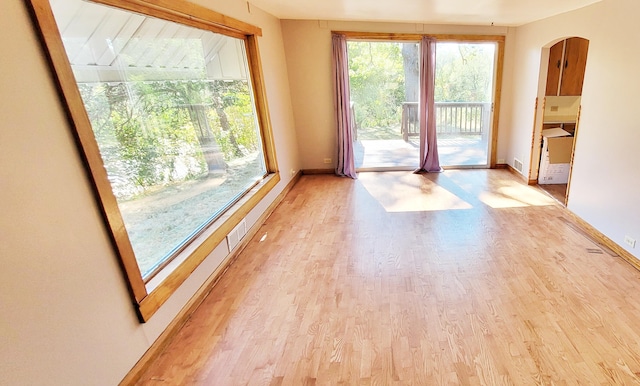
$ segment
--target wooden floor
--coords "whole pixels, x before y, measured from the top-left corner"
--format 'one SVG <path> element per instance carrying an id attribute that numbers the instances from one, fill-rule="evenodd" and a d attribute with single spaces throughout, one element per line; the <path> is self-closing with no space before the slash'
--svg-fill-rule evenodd
<path id="1" fill-rule="evenodd" d="M 640 273 L 620 258 L 603 251 L 575 226 L 555 201 L 535 188 L 523 185 L 506 170 L 449 170 L 440 174 L 419 175 L 403 172 L 361 173 L 358 180 L 326 176 L 304 176 L 294 188 L 164 352 L 143 377 L 141 385 L 370 385 L 532 385 L 635 384 L 640 382 Z"/>
<path id="2" fill-rule="evenodd" d="M 557 200 L 562 204 L 565 204 L 566 198 L 567 184 L 542 184 L 537 186 L 544 190 Z"/>

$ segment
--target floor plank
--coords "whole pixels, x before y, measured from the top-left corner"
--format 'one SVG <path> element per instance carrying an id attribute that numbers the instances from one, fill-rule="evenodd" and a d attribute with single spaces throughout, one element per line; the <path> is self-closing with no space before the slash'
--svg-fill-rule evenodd
<path id="1" fill-rule="evenodd" d="M 567 184 L 541 184 L 537 186 L 545 191 L 553 197 L 560 203 L 564 205 L 566 200 Z"/>
<path id="2" fill-rule="evenodd" d="M 439 174 L 418 175 L 406 172 L 360 173 L 358 181 L 326 175 L 303 176 L 165 351 L 143 376 L 139 385 L 297 385 L 330 384 L 369 385 L 419 384 L 423 385 L 640 384 L 640 297 L 640 273 L 620 258 L 606 253 L 592 253 L 600 247 L 579 231 L 555 201 L 535 188 L 523 185 L 506 170 L 449 170 Z"/>

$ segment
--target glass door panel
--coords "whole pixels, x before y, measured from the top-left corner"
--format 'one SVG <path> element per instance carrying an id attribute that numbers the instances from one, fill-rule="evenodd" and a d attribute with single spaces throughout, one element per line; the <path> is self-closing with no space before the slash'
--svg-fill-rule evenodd
<path id="1" fill-rule="evenodd" d="M 494 80 L 497 43 L 475 43 L 439 42 L 436 46 L 436 67 L 435 100 L 436 121 L 440 166 L 488 167 L 489 163 L 492 109 L 494 94 Z"/>
<path id="2" fill-rule="evenodd" d="M 419 42 L 349 41 L 348 46 L 351 105 L 354 127 L 354 151 L 358 170 L 369 169 L 413 169 L 418 167 L 419 155 L 419 132 L 417 104 L 419 93 Z"/>

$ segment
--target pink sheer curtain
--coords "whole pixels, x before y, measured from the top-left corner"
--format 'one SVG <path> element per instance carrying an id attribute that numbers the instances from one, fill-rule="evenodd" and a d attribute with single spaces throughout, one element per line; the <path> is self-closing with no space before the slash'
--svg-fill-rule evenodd
<path id="1" fill-rule="evenodd" d="M 423 36 L 421 41 L 420 74 L 419 122 L 420 128 L 420 166 L 415 173 L 424 172 L 442 172 L 439 162 L 437 143 L 435 116 L 435 99 L 434 95 L 435 81 L 435 55 L 436 43 L 435 39 L 427 36 Z"/>
<path id="2" fill-rule="evenodd" d="M 335 91 L 335 111 L 337 132 L 338 152 L 337 165 L 335 171 L 337 175 L 353 178 L 357 178 L 355 167 L 352 126 L 351 122 L 350 95 L 348 69 L 347 42 L 345 36 L 340 34 L 332 34 L 333 68 L 332 74 Z"/>

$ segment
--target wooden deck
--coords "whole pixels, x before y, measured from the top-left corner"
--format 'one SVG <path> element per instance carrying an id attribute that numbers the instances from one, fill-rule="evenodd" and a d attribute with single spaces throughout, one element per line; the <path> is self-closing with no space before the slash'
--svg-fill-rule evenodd
<path id="1" fill-rule="evenodd" d="M 407 172 L 361 173 L 357 180 L 326 175 L 303 176 L 160 356 L 141 378 L 140 385 L 521 385 L 638 384 L 640 375 L 640 273 L 619 257 L 611 255 L 585 236 L 555 201 L 537 189 L 523 184 L 507 170 L 448 170 L 443 173 L 418 175 Z"/>
<path id="2" fill-rule="evenodd" d="M 355 160 L 357 169 L 369 169 L 388 168 L 411 169 L 417 168 L 419 160 L 419 145 L 418 138 L 413 137 L 406 141 L 401 139 L 389 140 L 359 140 L 354 143 Z M 441 166 L 482 166 L 487 165 L 487 144 L 478 136 L 473 136 L 464 137 L 458 136 L 451 138 L 439 138 L 438 143 L 438 148 Z"/>

